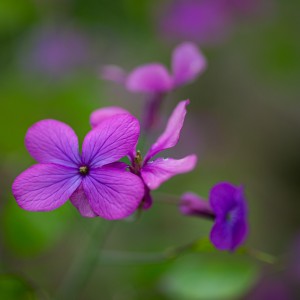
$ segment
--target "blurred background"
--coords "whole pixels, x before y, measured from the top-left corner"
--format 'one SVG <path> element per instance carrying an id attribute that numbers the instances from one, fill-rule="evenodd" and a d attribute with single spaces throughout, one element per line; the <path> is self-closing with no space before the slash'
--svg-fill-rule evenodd
<path id="1" fill-rule="evenodd" d="M 29 126 L 42 119 L 51 118 L 60 120 L 72 126 L 81 140 L 90 129 L 89 116 L 92 111 L 103 106 L 120 105 L 140 117 L 145 100 L 143 95 L 131 94 L 122 87 L 100 78 L 100 67 L 109 64 L 116 64 L 128 71 L 141 64 L 160 61 L 170 68 L 171 52 L 178 43 L 191 40 L 201 48 L 208 61 L 208 70 L 193 83 L 177 90 L 169 95 L 163 105 L 163 117 L 165 121 L 178 101 L 189 98 L 191 102 L 180 142 L 170 153 L 176 158 L 195 152 L 199 158 L 198 168 L 191 173 L 177 176 L 163 185 L 155 196 L 153 208 L 145 212 L 135 221 L 118 221 L 111 230 L 104 247 L 108 250 L 147 252 L 158 252 L 209 235 L 211 225 L 209 221 L 180 216 L 177 206 L 162 203 L 159 198 L 163 192 L 178 195 L 190 190 L 206 198 L 211 187 L 220 180 L 245 185 L 249 208 L 250 232 L 246 245 L 284 258 L 279 266 L 266 265 L 244 255 L 213 252 L 187 255 L 166 263 L 148 264 L 116 263 L 102 260 L 78 295 L 78 299 L 148 300 L 157 299 L 167 300 L 222 299 L 298 299 L 297 287 L 300 283 L 299 239 L 300 235 L 300 101 L 300 2 L 296 0 L 184 0 L 180 1 L 146 0 L 0 0 L 0 175 L 0 212 L 1 216 L 0 247 L 0 299 L 52 299 L 65 280 L 66 275 L 78 253 L 83 251 L 92 226 L 100 220 L 82 218 L 69 202 L 54 212 L 36 213 L 24 211 L 18 207 L 11 193 L 11 184 L 18 174 L 34 163 L 24 146 L 24 136 Z M 163 126 L 153 133 L 153 139 L 163 130 Z"/>

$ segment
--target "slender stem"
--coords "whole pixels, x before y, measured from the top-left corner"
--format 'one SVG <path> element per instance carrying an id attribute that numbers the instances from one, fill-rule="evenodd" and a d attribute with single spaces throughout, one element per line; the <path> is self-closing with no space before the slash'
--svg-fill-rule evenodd
<path id="1" fill-rule="evenodd" d="M 95 224 L 89 237 L 88 238 L 88 242 L 81 250 L 81 251 L 76 258 L 74 263 L 71 266 L 60 289 L 57 294 L 56 299 L 62 299 L 60 300 L 71 299 L 78 299 L 80 291 L 82 291 L 92 274 L 94 270 L 97 265 L 98 258 L 101 250 L 107 238 L 111 228 L 113 222 L 109 222 L 99 219 Z"/>
<path id="2" fill-rule="evenodd" d="M 269 264 L 274 264 L 279 260 L 274 256 L 272 255 L 262 251 L 255 249 L 250 248 L 246 249 L 246 254 L 247 254 L 262 262 Z"/>

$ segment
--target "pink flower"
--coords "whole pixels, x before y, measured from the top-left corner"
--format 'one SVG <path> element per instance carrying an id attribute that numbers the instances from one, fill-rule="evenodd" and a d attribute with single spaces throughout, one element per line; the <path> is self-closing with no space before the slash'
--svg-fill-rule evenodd
<path id="1" fill-rule="evenodd" d="M 15 179 L 12 188 L 13 194 L 19 206 L 26 210 L 33 211 L 51 211 L 63 205 L 69 198 L 72 203 L 84 217 L 100 217 L 111 220 L 124 218 L 130 215 L 138 208 L 144 194 L 144 185 L 138 176 L 126 171 L 126 164 L 115 162 L 129 154 L 136 145 L 139 134 L 139 124 L 136 118 L 127 114 L 120 114 L 107 119 L 86 135 L 82 147 L 82 155 L 79 151 L 78 138 L 72 129 L 64 123 L 54 120 L 43 120 L 35 124 L 28 130 L 25 140 L 26 147 L 31 156 L 39 162 L 22 173 Z"/>
<path id="2" fill-rule="evenodd" d="M 139 176 L 143 180 L 145 187 L 145 193 L 143 201 L 143 208 L 146 209 L 150 207 L 152 203 L 152 199 L 150 193 L 151 190 L 155 190 L 164 182 L 168 180 L 175 175 L 188 172 L 195 168 L 197 161 L 196 155 L 192 154 L 181 159 L 165 158 L 157 158 L 153 160 L 151 159 L 160 152 L 167 149 L 174 147 L 178 142 L 183 125 L 186 113 L 186 107 L 189 103 L 189 100 L 185 100 L 180 102 L 174 110 L 168 121 L 165 131 L 161 134 L 154 144 L 150 148 L 144 158 L 139 151 L 134 150 L 130 155 L 131 164 L 130 168 L 131 172 Z M 92 114 L 91 119 L 91 124 L 102 124 L 103 120 L 105 120 L 105 111 L 101 109 Z M 116 109 L 116 115 L 121 113 Z M 103 111 L 103 119 L 101 116 Z"/>
<path id="3" fill-rule="evenodd" d="M 206 59 L 196 46 L 192 43 L 185 42 L 175 48 L 172 55 L 172 71 L 171 75 L 165 66 L 159 63 L 153 63 L 142 65 L 134 69 L 128 74 L 120 68 L 116 66 L 105 66 L 102 70 L 102 78 L 124 85 L 128 91 L 135 93 L 143 93 L 147 95 L 147 102 L 143 119 L 143 126 L 146 131 L 151 128 L 157 123 L 160 107 L 165 94 L 178 87 L 194 81 L 197 77 L 205 71 L 207 64 Z"/>
<path id="4" fill-rule="evenodd" d="M 196 79 L 199 75 L 205 71 L 207 63 L 205 58 L 196 45 L 192 43 L 185 42 L 175 48 L 172 55 L 172 74 L 170 74 L 166 67 L 159 63 L 152 63 L 139 66 L 134 69 L 127 75 L 121 68 L 112 65 L 103 67 L 101 75 L 104 79 L 123 84 L 129 91 L 134 92 L 150 94 L 159 93 L 165 93 L 179 86 L 189 83 Z"/>

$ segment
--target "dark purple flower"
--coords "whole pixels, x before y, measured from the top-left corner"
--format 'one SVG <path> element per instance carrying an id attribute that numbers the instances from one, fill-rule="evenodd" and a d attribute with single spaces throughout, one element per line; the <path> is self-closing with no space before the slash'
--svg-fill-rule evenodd
<path id="1" fill-rule="evenodd" d="M 124 156 L 128 155 L 136 145 L 139 134 L 139 123 L 133 116 L 126 114 L 120 114 L 115 116 L 108 118 L 87 134 L 82 145 L 82 154 L 79 153 L 78 139 L 72 128 L 61 122 L 54 120 L 44 120 L 35 124 L 28 130 L 25 140 L 26 147 L 31 156 L 39 162 L 20 174 L 15 180 L 12 188 L 14 196 L 19 206 L 26 210 L 33 211 L 51 211 L 61 206 L 70 198 L 71 202 L 85 218 L 99 216 L 106 219 L 120 219 L 129 216 L 138 208 L 144 194 L 144 185 L 138 176 L 126 171 L 126 164 L 115 162 Z"/>
<path id="2" fill-rule="evenodd" d="M 170 74 L 166 67 L 159 63 L 152 63 L 143 65 L 136 68 L 126 75 L 125 71 L 116 66 L 107 66 L 102 69 L 102 78 L 124 85 L 128 91 L 136 93 L 143 93 L 147 95 L 147 103 L 143 120 L 143 125 L 146 130 L 152 127 L 156 122 L 158 118 L 158 113 L 162 101 L 165 95 L 172 90 L 178 87 L 193 81 L 206 69 L 207 63 L 205 58 L 196 45 L 186 42 L 175 48 L 172 55 L 172 74 Z"/>
<path id="3" fill-rule="evenodd" d="M 204 201 L 203 199 L 192 193 L 187 193 L 183 195 L 180 205 L 180 209 L 183 214 L 212 218 L 214 219 L 214 225 L 211 231 L 210 238 L 212 243 L 220 250 L 226 250 L 233 251 L 244 242 L 248 232 L 246 200 L 244 196 L 244 192 L 242 187 L 235 187 L 234 185 L 224 182 L 226 183 L 220 183 L 214 186 L 210 191 L 209 202 Z"/>
<path id="4" fill-rule="evenodd" d="M 197 161 L 196 155 L 190 155 L 181 159 L 165 158 L 157 158 L 153 160 L 151 159 L 160 152 L 167 149 L 174 147 L 178 142 L 183 125 L 186 113 L 186 107 L 189 103 L 189 99 L 185 101 L 181 101 L 174 110 L 168 121 L 165 131 L 159 137 L 156 141 L 150 148 L 144 158 L 139 151 L 133 151 L 130 155 L 131 164 L 130 168 L 131 172 L 139 176 L 143 181 L 145 185 L 145 193 L 143 203 L 143 208 L 146 209 L 150 207 L 152 203 L 152 199 L 149 191 L 156 189 L 164 182 L 168 180 L 175 175 L 188 172 L 195 168 Z M 106 113 L 101 109 L 91 114 L 91 124 L 96 125 L 98 121 L 101 124 L 106 117 Z M 116 115 L 120 113 L 117 108 Z M 101 116 L 103 112 L 103 119 Z"/>

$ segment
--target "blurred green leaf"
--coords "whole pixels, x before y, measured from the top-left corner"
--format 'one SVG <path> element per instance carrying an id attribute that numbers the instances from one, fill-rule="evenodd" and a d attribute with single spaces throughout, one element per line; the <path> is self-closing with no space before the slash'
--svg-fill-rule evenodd
<path id="1" fill-rule="evenodd" d="M 236 256 L 229 255 L 199 255 L 193 254 L 177 259 L 162 280 L 162 290 L 172 299 L 188 300 L 213 299 L 236 299 L 245 293 L 254 283 L 258 274 L 258 268 L 249 261 Z"/>
<path id="2" fill-rule="evenodd" d="M 49 247 L 54 245 L 57 240 L 63 235 L 65 231 L 72 222 L 72 214 L 75 213 L 69 205 L 65 205 L 57 210 L 50 212 L 29 212 L 21 209 L 16 203 L 15 199 L 10 199 L 5 208 L 4 215 L 4 220 L 3 233 L 5 241 L 8 247 L 16 253 L 20 255 L 33 255 L 39 252 L 43 251 Z"/>
<path id="3" fill-rule="evenodd" d="M 20 277 L 15 276 L 11 275 L 0 275 L 0 299 L 7 300 L 30 300 L 37 299 L 34 292 L 33 288 L 24 280 Z"/>

